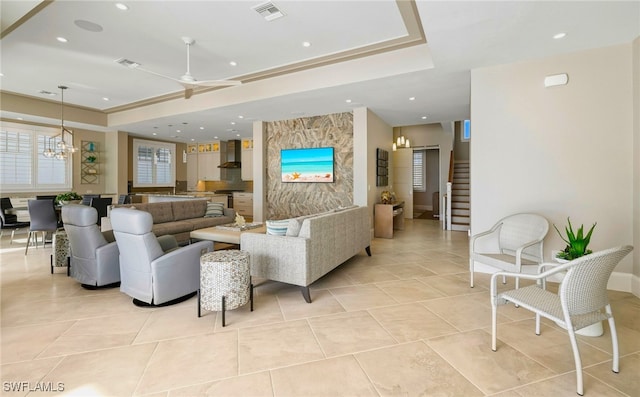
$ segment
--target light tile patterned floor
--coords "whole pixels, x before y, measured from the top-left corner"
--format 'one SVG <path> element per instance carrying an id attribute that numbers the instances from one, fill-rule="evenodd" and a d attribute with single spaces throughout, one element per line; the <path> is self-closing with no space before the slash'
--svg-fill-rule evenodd
<path id="1" fill-rule="evenodd" d="M 490 307 L 487 275 L 476 275 L 476 288 L 469 289 L 467 233 L 442 231 L 437 221 L 408 220 L 393 240 L 374 239 L 371 258 L 363 252 L 311 286 L 313 303 L 307 305 L 297 287 L 263 280 L 257 280 L 255 312 L 245 307 L 227 313 L 227 327 L 221 328 L 221 316 L 211 311 L 198 319 L 195 298 L 171 307 L 147 309 L 134 306 L 130 298 L 116 290 L 91 291 L 83 289 L 60 267 L 53 276 L 49 272 L 50 247 L 33 249 L 24 257 L 25 234 L 10 246 L 6 237 L 0 242 L 2 396 L 23 396 L 29 393 L 6 390 L 16 382 L 30 382 L 30 386 L 64 383 L 64 394 L 79 396 L 278 396 L 575 396 L 575 374 L 567 333 L 548 321 L 544 323 L 542 336 L 535 336 L 532 315 L 523 309 L 500 307 L 498 353 L 490 350 Z M 621 372 L 614 375 L 611 370 L 611 348 L 608 328 L 602 338 L 579 337 L 584 367 L 586 396 L 640 396 L 640 299 L 630 294 L 610 291 L 621 347 Z M 30 396 L 62 395 L 59 391 L 37 391 Z"/>

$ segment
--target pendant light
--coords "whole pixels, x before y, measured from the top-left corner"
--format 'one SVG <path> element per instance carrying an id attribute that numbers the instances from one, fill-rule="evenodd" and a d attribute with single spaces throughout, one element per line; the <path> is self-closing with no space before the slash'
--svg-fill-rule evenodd
<path id="1" fill-rule="evenodd" d="M 60 141 L 56 144 L 57 150 L 55 154 L 55 158 L 59 160 L 64 160 L 68 157 L 67 152 L 75 153 L 77 150 L 73 145 L 73 132 L 64 126 L 64 92 L 68 87 L 61 85 L 57 87 L 61 90 L 61 137 Z M 67 144 L 65 137 L 65 132 L 71 136 L 71 145 Z"/>
<path id="2" fill-rule="evenodd" d="M 51 148 L 51 138 L 46 136 L 44 137 L 46 140 L 46 147 L 44 151 L 43 152 L 43 156 L 47 158 L 52 158 L 54 157 L 56 153 Z"/>

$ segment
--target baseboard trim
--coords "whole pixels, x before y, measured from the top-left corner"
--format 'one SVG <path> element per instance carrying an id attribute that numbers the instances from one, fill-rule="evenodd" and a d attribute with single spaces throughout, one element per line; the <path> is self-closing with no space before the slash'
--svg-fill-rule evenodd
<path id="1" fill-rule="evenodd" d="M 608 282 L 607 289 L 611 290 L 631 293 L 640 299 L 640 277 L 634 275 L 629 273 L 617 272 L 613 272 Z M 475 262 L 474 267 L 474 272 L 491 274 L 501 270 L 481 263 Z M 532 266 L 523 267 L 523 273 L 531 274 L 535 274 L 535 267 Z M 559 279 L 554 281 L 560 281 Z"/>

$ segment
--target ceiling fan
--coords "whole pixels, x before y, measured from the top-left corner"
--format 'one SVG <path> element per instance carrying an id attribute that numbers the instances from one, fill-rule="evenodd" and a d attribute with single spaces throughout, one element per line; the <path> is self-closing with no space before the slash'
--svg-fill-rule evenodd
<path id="1" fill-rule="evenodd" d="M 186 70 L 185 74 L 178 78 L 168 76 L 149 70 L 140 67 L 142 64 L 123 58 L 117 59 L 116 62 L 126 67 L 138 70 L 164 78 L 174 81 L 182 85 L 185 89 L 185 100 L 192 96 L 194 88 L 198 87 L 227 86 L 234 86 L 243 84 L 238 80 L 204 80 L 200 81 L 195 79 L 190 72 L 190 48 L 195 42 L 194 38 L 186 37 L 181 37 L 187 48 Z"/>

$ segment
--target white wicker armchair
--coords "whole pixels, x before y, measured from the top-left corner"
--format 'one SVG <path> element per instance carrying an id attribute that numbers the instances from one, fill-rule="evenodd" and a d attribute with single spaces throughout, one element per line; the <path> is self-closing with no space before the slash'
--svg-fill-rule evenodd
<path id="1" fill-rule="evenodd" d="M 522 265 L 537 265 L 543 262 L 543 241 L 549 229 L 549 222 L 540 215 L 528 213 L 520 213 L 505 217 L 499 221 L 489 230 L 475 235 L 471 237 L 469 246 L 470 276 L 470 286 L 474 288 L 474 262 L 477 261 L 502 270 L 520 273 Z M 482 251 L 475 247 L 479 239 L 493 239 L 497 244 L 490 252 Z M 519 281 L 516 277 L 516 287 Z"/>
<path id="2" fill-rule="evenodd" d="M 615 324 L 607 294 L 607 282 L 616 265 L 634 248 L 630 246 L 622 246 L 587 255 L 551 269 L 537 275 L 519 274 L 504 272 L 493 273 L 491 280 L 492 327 L 492 350 L 496 352 L 497 326 L 497 306 L 510 302 L 535 313 L 535 334 L 540 336 L 540 316 L 544 317 L 563 325 L 568 332 L 574 356 L 577 380 L 577 393 L 583 396 L 583 386 L 582 365 L 575 334 L 578 330 L 604 320 L 608 320 L 611 334 L 613 355 L 612 369 L 616 374 L 619 370 L 619 356 L 617 334 Z M 497 278 L 503 276 L 517 277 L 538 281 L 535 285 L 497 293 Z M 558 295 L 544 289 L 546 279 L 551 276 L 567 272 L 559 287 Z M 550 264 L 542 264 L 540 269 L 550 266 Z"/>

